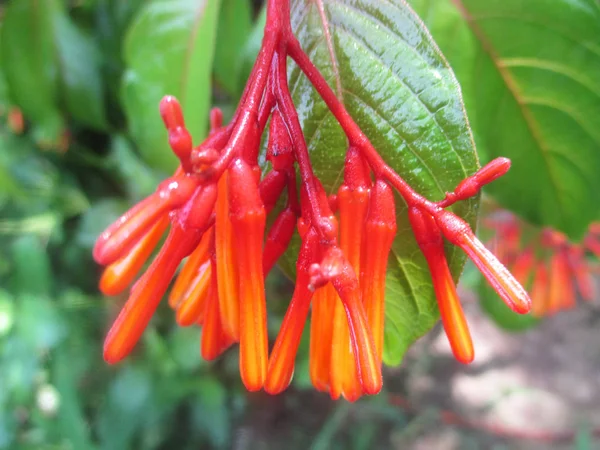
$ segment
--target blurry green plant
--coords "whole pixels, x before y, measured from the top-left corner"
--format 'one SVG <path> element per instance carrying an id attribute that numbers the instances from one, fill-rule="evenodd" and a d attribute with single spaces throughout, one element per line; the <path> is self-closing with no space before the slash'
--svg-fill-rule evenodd
<path id="1" fill-rule="evenodd" d="M 0 6 L 0 402 L 0 448 L 21 449 L 65 448 L 84 449 L 226 448 L 231 445 L 235 424 L 243 420 L 247 399 L 238 382 L 236 356 L 229 354 L 215 366 L 204 363 L 199 357 L 197 331 L 172 327 L 171 313 L 165 310 L 156 318 L 135 358 L 115 368 L 105 366 L 100 346 L 106 329 L 124 299 L 104 299 L 96 292 L 99 270 L 90 257 L 97 234 L 135 201 L 150 193 L 174 164 L 158 112 L 158 101 L 166 93 L 180 97 L 193 136 L 201 136 L 207 129 L 208 106 L 215 103 L 231 114 L 260 44 L 265 16 L 246 0 L 13 0 Z M 592 221 L 600 219 L 600 205 L 594 197 L 600 189 L 600 77 L 600 19 L 600 6 L 596 0 L 472 0 L 409 1 L 426 24 L 457 75 L 482 162 L 503 154 L 513 158 L 512 176 L 489 192 L 500 204 L 539 226 L 551 226 L 577 240 Z M 327 48 L 320 44 L 322 25 L 314 5 L 297 22 L 303 43 L 313 42 L 317 64 L 327 59 Z M 334 24 L 332 28 L 337 47 L 378 0 L 363 0 L 348 8 L 355 22 Z M 354 73 L 353 60 L 340 61 L 344 90 L 364 95 Z M 391 333 L 389 341 L 403 349 L 438 319 L 436 311 L 426 311 L 427 325 L 402 342 Z M 389 60 L 394 67 L 421 58 L 408 41 L 405 50 Z M 390 124 L 386 140 L 406 147 L 420 136 L 396 136 L 397 126 Z M 402 28 L 404 2 L 395 1 L 387 19 Z M 318 134 L 313 104 L 303 104 L 307 124 Z M 308 344 L 303 342 L 297 367 L 298 374 L 306 374 Z M 269 288 L 289 298 L 285 281 L 272 278 Z M 320 448 L 332 448 L 328 428 L 317 440 Z M 370 448 L 373 424 L 364 424 L 364 448 Z M 398 323 L 407 326 L 400 303 L 394 309 Z M 317 136 L 318 146 L 338 137 L 333 133 Z M 334 4 L 324 1 L 327 17 L 336 18 Z M 269 327 L 276 332 L 286 303 Z M 306 376 L 293 380 L 299 389 L 310 384 Z M 383 110 L 383 117 L 394 117 L 396 110 Z M 329 163 L 325 157 L 320 168 L 327 173 Z M 425 184 L 425 174 L 414 177 Z"/>

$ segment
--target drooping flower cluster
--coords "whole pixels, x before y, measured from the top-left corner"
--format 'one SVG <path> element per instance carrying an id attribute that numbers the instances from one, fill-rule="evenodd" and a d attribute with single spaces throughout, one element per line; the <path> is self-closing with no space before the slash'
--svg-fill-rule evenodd
<path id="1" fill-rule="evenodd" d="M 528 289 L 532 302 L 532 314 L 537 317 L 550 316 L 559 311 L 573 308 L 576 304 L 577 292 L 584 301 L 592 301 L 595 297 L 595 287 L 593 275 L 597 270 L 600 256 L 600 223 L 592 224 L 583 240 L 579 243 L 571 243 L 564 234 L 550 228 L 536 229 L 528 225 L 509 212 L 500 210 L 494 212 L 484 220 L 483 225 L 494 231 L 494 237 L 485 244 L 495 252 L 502 263 L 509 267 L 517 280 Z"/>
<path id="2" fill-rule="evenodd" d="M 380 391 L 386 263 L 396 230 L 393 188 L 409 206 L 410 221 L 417 241 L 429 264 L 444 326 L 457 359 L 466 363 L 473 359 L 472 345 L 443 250 L 443 237 L 463 249 L 509 306 L 521 314 L 529 311 L 530 299 L 514 278 L 478 240 L 466 222 L 444 208 L 477 194 L 481 187 L 507 172 L 511 162 L 501 157 L 462 182 L 440 202 L 432 202 L 419 195 L 385 163 L 333 93 L 291 32 L 288 1 L 268 2 L 266 31 L 262 47 L 236 113 L 229 125 L 223 126 L 220 111 L 211 112 L 211 133 L 199 146 L 193 146 L 179 105 L 173 97 L 164 97 L 159 108 L 169 135 L 169 144 L 181 162 L 178 170 L 151 195 L 123 215 L 100 236 L 93 253 L 96 260 L 107 267 L 101 281 L 101 290 L 110 295 L 127 289 L 168 228 L 167 238 L 147 271 L 131 286 L 130 297 L 107 335 L 104 358 L 114 364 L 132 351 L 173 279 L 181 262 L 185 259 L 168 298 L 180 325 L 202 325 L 201 353 L 207 359 L 213 359 L 234 343 L 239 343 L 241 379 L 248 389 L 279 393 L 289 385 L 294 371 L 294 361 L 306 319 L 311 311 L 310 376 L 316 388 L 350 400 Z M 302 130 L 287 84 L 287 56 L 295 60 L 339 122 L 349 141 L 342 184 L 336 196 L 328 197 L 312 168 Z M 264 278 L 287 248 L 296 230 L 302 240 L 297 262 L 295 289 L 273 347 L 269 352 Z M 259 142 L 269 123 L 267 158 L 273 168 L 263 179 L 258 164 Z M 273 209 L 284 191 L 287 199 L 282 211 Z M 266 231 L 266 215 L 272 211 L 278 216 Z"/>

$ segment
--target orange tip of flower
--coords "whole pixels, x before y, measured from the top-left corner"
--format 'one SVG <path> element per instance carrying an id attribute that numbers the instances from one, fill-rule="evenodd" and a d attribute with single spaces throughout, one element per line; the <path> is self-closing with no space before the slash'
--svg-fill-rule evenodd
<path id="1" fill-rule="evenodd" d="M 531 299 L 523 287 L 508 270 L 475 236 L 467 223 L 457 216 L 447 211 L 441 211 L 435 218 L 437 224 L 445 237 L 452 243 L 462 248 L 493 288 L 510 308 L 517 313 L 526 314 L 531 310 Z"/>
<path id="2" fill-rule="evenodd" d="M 104 358 L 109 363 L 116 363 L 129 354 L 140 338 L 162 298 L 178 265 L 183 258 L 188 255 L 201 237 L 196 233 L 173 226 L 163 247 L 147 271 L 133 287 L 129 298 L 111 328 L 106 338 L 104 348 Z"/>
<path id="3" fill-rule="evenodd" d="M 198 322 L 204 314 L 209 293 L 212 272 L 210 261 L 206 261 L 200 268 L 196 276 L 190 285 L 187 291 L 178 305 L 176 311 L 176 322 L 182 327 L 190 326 Z"/>
<path id="4" fill-rule="evenodd" d="M 168 297 L 168 303 L 171 308 L 176 308 L 178 304 L 189 290 L 191 285 L 196 278 L 201 267 L 209 260 L 210 256 L 209 252 L 212 245 L 214 245 L 214 227 L 211 227 L 204 233 L 200 242 L 184 263 L 182 268 L 177 277 Z"/>
<path id="5" fill-rule="evenodd" d="M 266 381 L 264 387 L 266 392 L 273 394 L 279 393 L 286 389 L 291 381 L 294 370 L 294 362 L 304 326 L 309 311 L 312 294 L 308 287 L 308 278 L 306 273 L 299 274 L 292 299 L 284 317 L 281 328 L 276 340 L 269 362 Z"/>
<path id="6" fill-rule="evenodd" d="M 236 253 L 233 234 L 232 225 L 229 215 L 228 186 L 228 172 L 226 171 L 218 181 L 218 195 L 216 204 L 215 237 L 216 269 L 219 301 L 220 305 L 221 322 L 227 334 L 231 336 L 236 342 L 240 337 L 239 309 L 240 310 L 238 269 L 236 259 Z"/>
<path id="7" fill-rule="evenodd" d="M 447 265 L 445 262 L 439 264 L 439 268 L 432 272 L 436 294 L 444 328 L 453 353 L 456 359 L 462 363 L 467 364 L 472 362 L 474 358 L 474 349 L 471 337 L 461 305 L 459 301 L 454 282 Z"/>
<path id="8" fill-rule="evenodd" d="M 163 235 L 169 224 L 169 219 L 166 215 L 156 223 L 135 245 L 127 254 L 107 267 L 103 273 L 99 283 L 99 289 L 105 295 L 117 295 L 124 291 L 131 283 L 137 274 L 149 257 Z"/>
<path id="9" fill-rule="evenodd" d="M 240 339 L 240 371 L 243 383 L 249 391 L 255 391 L 261 389 L 266 378 L 268 359 L 268 344 L 266 307 L 262 260 L 262 244 L 266 217 L 263 209 L 246 212 L 240 216 L 232 215 L 233 234 L 237 251 L 237 259 L 239 266 L 239 302 L 240 306 L 239 315 Z"/>
<path id="10" fill-rule="evenodd" d="M 349 264 L 347 264 L 342 274 L 334 278 L 332 282 L 342 301 L 348 320 L 350 339 L 354 356 L 357 363 L 358 373 L 364 394 L 372 395 L 378 393 L 382 388 L 381 362 L 377 356 L 377 352 L 375 346 L 367 321 L 366 314 L 363 307 L 358 290 L 358 284 L 351 268 Z"/>
<path id="11" fill-rule="evenodd" d="M 335 304 L 338 300 L 336 291 L 330 283 L 315 292 L 312 304 L 311 318 L 310 341 L 309 359 L 310 367 L 310 377 L 313 384 L 316 389 L 323 392 L 329 391 L 332 336 L 333 323 L 332 320 Z"/>
<path id="12" fill-rule="evenodd" d="M 139 241 L 167 210 L 168 206 L 168 202 L 155 195 L 152 195 L 136 205 L 125 213 L 102 233 L 97 240 L 93 250 L 93 256 L 95 261 L 102 265 L 106 265 L 111 264 L 119 259 L 129 252 L 134 245 Z"/>

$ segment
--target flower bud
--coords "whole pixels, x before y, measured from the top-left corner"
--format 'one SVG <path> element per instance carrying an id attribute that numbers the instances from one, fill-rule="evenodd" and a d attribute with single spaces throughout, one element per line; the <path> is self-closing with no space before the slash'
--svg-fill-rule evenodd
<path id="1" fill-rule="evenodd" d="M 442 211 L 434 217 L 443 234 L 451 243 L 460 247 L 474 263 L 489 283 L 511 309 L 520 314 L 526 314 L 531 308 L 531 301 L 527 293 L 509 271 L 498 260 L 475 236 L 466 222 L 448 211 Z"/>
<path id="2" fill-rule="evenodd" d="M 471 337 L 462 308 L 459 301 L 454 281 L 450 272 L 444 250 L 444 245 L 441 231 L 432 217 L 412 206 L 409 210 L 409 219 L 417 242 L 427 262 L 432 278 L 433 285 L 445 332 L 453 353 L 457 360 L 463 363 L 471 363 L 474 357 L 474 351 Z"/>

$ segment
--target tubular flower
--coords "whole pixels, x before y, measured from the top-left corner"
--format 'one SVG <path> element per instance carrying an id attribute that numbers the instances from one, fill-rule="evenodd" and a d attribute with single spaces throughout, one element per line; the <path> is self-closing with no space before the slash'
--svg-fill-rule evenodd
<path id="1" fill-rule="evenodd" d="M 338 191 L 337 196 L 340 213 L 340 247 L 346 256 L 355 274 L 360 275 L 361 250 L 364 222 L 367 212 L 370 188 L 371 183 L 368 171 L 357 149 L 349 148 L 347 155 L 345 167 L 344 182 Z M 361 394 L 361 389 L 355 364 L 353 360 L 348 323 L 346 319 L 344 305 L 341 300 L 334 301 L 332 343 L 330 373 L 330 386 L 332 398 L 337 398 L 342 394 L 347 400 L 354 400 L 359 398 Z"/>
<path id="2" fill-rule="evenodd" d="M 501 261 L 510 268 L 520 283 L 530 291 L 532 302 L 532 314 L 537 317 L 549 316 L 566 309 L 570 309 L 576 306 L 576 293 L 585 301 L 591 301 L 595 296 L 593 273 L 598 264 L 592 260 L 600 256 L 600 227 L 596 224 L 592 224 L 582 242 L 578 244 L 570 243 L 562 233 L 549 228 L 540 230 L 529 226 L 507 211 L 495 211 L 484 222 L 484 226 L 494 231 L 496 236 L 487 242 L 488 247 L 497 249 L 497 254 L 501 256 Z"/>
<path id="3" fill-rule="evenodd" d="M 471 337 L 462 308 L 458 299 L 456 288 L 445 257 L 442 233 L 431 216 L 423 213 L 415 208 L 410 208 L 409 213 L 409 219 L 418 244 L 426 260 L 430 270 L 434 289 L 437 299 L 443 325 L 453 353 L 457 360 L 463 363 L 470 363 L 474 358 L 474 351 Z"/>
<path id="4" fill-rule="evenodd" d="M 500 157 L 463 181 L 440 202 L 431 202 L 412 189 L 392 168 L 386 165 L 302 49 L 291 32 L 288 0 L 268 0 L 267 28 L 260 51 L 236 112 L 229 125 L 222 125 L 222 113 L 216 109 L 210 113 L 211 130 L 204 142 L 194 146 L 177 99 L 167 96 L 160 103 L 160 113 L 168 133 L 168 143 L 181 163 L 173 175 L 158 186 L 157 191 L 129 210 L 99 236 L 93 254 L 97 262 L 106 266 L 100 288 L 108 295 L 130 289 L 129 298 L 108 333 L 103 353 L 107 362 L 117 363 L 132 351 L 174 278 L 168 301 L 180 326 L 203 326 L 200 350 L 205 359 L 214 359 L 232 345 L 239 344 L 241 378 L 247 389 L 278 393 L 286 389 L 292 379 L 297 349 L 309 312 L 311 316 L 310 373 L 315 388 L 352 401 L 364 394 L 375 394 L 381 390 L 386 268 L 396 229 L 394 189 L 408 206 L 415 237 L 428 263 L 447 334 L 458 359 L 466 363 L 472 359 L 470 339 L 443 252 L 443 238 L 465 250 L 504 300 L 520 314 L 529 310 L 529 298 L 514 278 L 475 237 L 467 223 L 444 208 L 477 194 L 482 186 L 507 172 L 511 162 Z M 311 164 L 309 153 L 287 82 L 287 56 L 295 60 L 338 121 L 348 140 L 343 183 L 335 194 L 328 197 Z M 269 353 L 264 279 L 288 247 L 296 231 L 302 240 L 296 267 L 296 285 L 279 332 Z M 258 164 L 259 146 L 269 123 L 266 158 L 271 170 L 263 177 Z M 165 233 L 167 237 L 145 273 L 133 281 Z M 267 216 L 271 211 L 276 218 L 268 228 Z"/>

